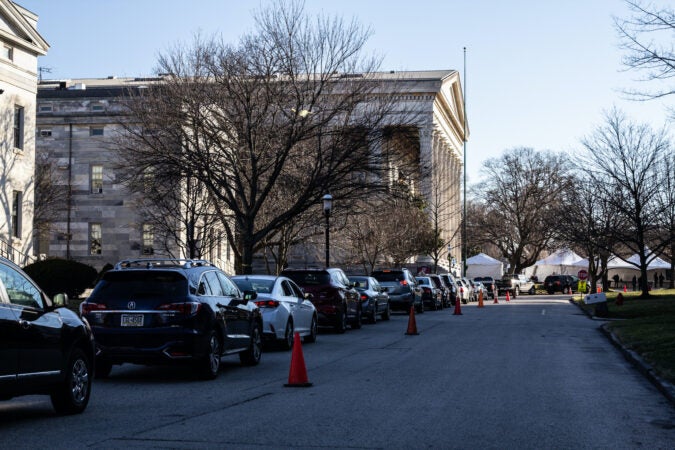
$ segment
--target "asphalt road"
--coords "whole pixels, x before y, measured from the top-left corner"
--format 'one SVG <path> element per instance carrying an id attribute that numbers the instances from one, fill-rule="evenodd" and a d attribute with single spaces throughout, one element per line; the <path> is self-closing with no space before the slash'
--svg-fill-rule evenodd
<path id="1" fill-rule="evenodd" d="M 224 358 L 222 371 L 215 381 L 197 381 L 186 368 L 129 366 L 115 367 L 109 379 L 95 382 L 91 404 L 82 416 L 56 417 L 46 396 L 24 397 L 0 403 L 0 448 L 89 448 L 310 449 L 439 448 L 524 449 L 609 448 L 675 449 L 675 408 L 638 371 L 634 369 L 598 330 L 600 323 L 589 319 L 563 296 L 523 296 L 508 302 L 462 305 L 462 315 L 453 315 L 453 308 L 435 312 L 428 311 L 415 317 L 419 335 L 407 336 L 408 318 L 405 314 L 340 335 L 322 331 L 316 344 L 302 345 L 310 388 L 287 388 L 291 352 L 267 351 L 258 367 L 240 367 L 237 358 Z"/>

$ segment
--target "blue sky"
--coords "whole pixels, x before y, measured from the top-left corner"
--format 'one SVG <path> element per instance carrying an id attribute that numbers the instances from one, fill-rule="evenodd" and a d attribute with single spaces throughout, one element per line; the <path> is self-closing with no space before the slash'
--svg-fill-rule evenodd
<path id="1" fill-rule="evenodd" d="M 468 119 L 471 135 L 467 147 L 467 170 L 470 183 L 479 181 L 483 160 L 500 156 L 505 149 L 523 146 L 572 154 L 580 148 L 579 141 L 603 121 L 602 112 L 616 106 L 633 118 L 657 128 L 667 125 L 666 101 L 638 102 L 627 100 L 621 90 L 648 85 L 635 81 L 642 75 L 623 70 L 619 40 L 612 21 L 612 16 L 627 17 L 628 11 L 623 0 L 413 0 L 342 0 L 338 1 L 306 0 L 306 9 L 311 14 L 321 12 L 356 19 L 373 31 L 367 50 L 384 56 L 382 70 L 415 70 L 454 69 L 459 71 L 466 86 Z M 188 43 L 198 30 L 207 35 L 218 33 L 231 43 L 253 27 L 252 12 L 269 1 L 229 0 L 16 0 L 23 6 L 39 15 L 38 30 L 51 46 L 49 54 L 39 59 L 39 65 L 53 70 L 44 78 L 76 78 L 116 76 L 140 76 L 152 74 L 158 54 L 178 43 Z M 467 48 L 466 81 L 464 77 L 463 47 Z M 653 0 L 663 6 L 667 0 Z"/>

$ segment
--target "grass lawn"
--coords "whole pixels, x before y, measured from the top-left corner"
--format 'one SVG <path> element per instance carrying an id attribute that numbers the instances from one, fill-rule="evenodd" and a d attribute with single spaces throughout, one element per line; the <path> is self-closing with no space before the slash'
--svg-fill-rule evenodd
<path id="1" fill-rule="evenodd" d="M 613 320 L 606 325 L 617 337 L 625 347 L 639 354 L 664 379 L 675 385 L 675 289 L 658 289 L 650 292 L 653 296 L 648 299 L 638 298 L 640 292 L 607 292 L 609 314 L 608 318 Z M 577 293 L 574 299 L 581 307 L 593 313 L 595 305 L 585 305 Z M 616 301 L 619 294 L 623 296 L 623 305 L 618 305 Z"/>

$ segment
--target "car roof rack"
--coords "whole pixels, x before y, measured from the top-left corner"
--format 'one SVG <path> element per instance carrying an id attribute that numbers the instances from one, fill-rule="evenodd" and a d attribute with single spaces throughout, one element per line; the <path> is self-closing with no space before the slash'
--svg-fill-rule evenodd
<path id="1" fill-rule="evenodd" d="M 174 267 L 187 268 L 203 266 L 207 266 L 216 267 L 213 263 L 207 260 L 199 259 L 164 258 L 143 258 L 139 259 L 122 260 L 113 267 L 117 270 L 135 268 L 144 268 L 149 269 L 157 267 Z"/>

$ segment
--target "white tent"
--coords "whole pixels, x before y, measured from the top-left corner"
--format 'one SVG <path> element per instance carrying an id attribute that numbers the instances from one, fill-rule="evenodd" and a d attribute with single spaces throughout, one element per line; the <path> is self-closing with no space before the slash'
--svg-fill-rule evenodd
<path id="1" fill-rule="evenodd" d="M 560 249 L 547 257 L 538 261 L 532 266 L 525 269 L 525 275 L 529 277 L 537 276 L 539 280 L 543 280 L 547 275 L 562 274 L 567 274 L 576 275 L 581 266 L 575 265 L 583 258 L 570 249 Z"/>
<path id="2" fill-rule="evenodd" d="M 619 275 L 619 283 L 632 289 L 632 277 L 640 278 L 640 272 L 639 266 L 640 262 L 639 257 L 637 253 L 625 260 L 618 258 L 608 264 L 608 275 L 609 279 L 613 280 L 615 275 Z M 668 272 L 671 264 L 656 256 L 647 264 L 648 278 L 649 281 L 654 281 L 654 275 L 667 278 Z M 648 260 L 653 256 L 648 249 Z"/>
<path id="3" fill-rule="evenodd" d="M 467 259 L 466 277 L 471 279 L 477 277 L 491 277 L 498 279 L 502 277 L 504 268 L 502 262 L 483 253 L 480 253 Z"/>

